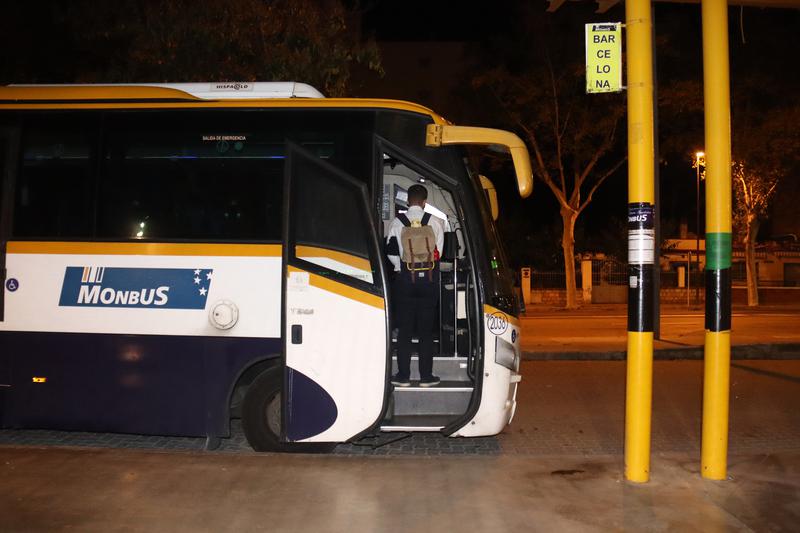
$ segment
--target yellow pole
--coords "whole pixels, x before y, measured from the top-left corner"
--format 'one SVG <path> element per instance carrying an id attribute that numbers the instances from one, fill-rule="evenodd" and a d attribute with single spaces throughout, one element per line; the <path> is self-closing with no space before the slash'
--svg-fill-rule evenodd
<path id="1" fill-rule="evenodd" d="M 731 165 L 729 60 L 727 0 L 702 0 L 706 173 L 706 284 L 703 416 L 701 471 L 704 478 L 722 480 L 726 478 L 728 437 L 731 312 Z"/>
<path id="2" fill-rule="evenodd" d="M 629 247 L 629 268 L 628 323 L 625 442 L 625 475 L 627 480 L 641 483 L 649 481 L 650 460 L 653 342 L 653 287 L 655 252 L 654 233 L 654 166 L 652 34 L 652 25 L 650 0 L 628 0 L 626 4 L 628 105 L 628 149 L 629 167 L 628 180 L 629 212 L 628 225 Z"/>
<path id="3" fill-rule="evenodd" d="M 628 355 L 626 388 L 625 433 L 625 475 L 627 480 L 642 483 L 649 481 L 650 463 L 651 428 L 653 340 L 653 333 L 629 332 L 627 344 Z"/>

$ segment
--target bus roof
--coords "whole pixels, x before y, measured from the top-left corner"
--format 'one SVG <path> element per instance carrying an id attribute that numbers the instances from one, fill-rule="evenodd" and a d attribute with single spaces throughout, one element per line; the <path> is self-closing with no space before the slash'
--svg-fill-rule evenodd
<path id="1" fill-rule="evenodd" d="M 61 85 L 12 85 L 0 86 L 0 109 L 105 109 L 192 108 L 375 108 L 399 110 L 428 115 L 438 124 L 448 124 L 446 120 L 428 108 L 410 102 L 380 99 L 342 98 L 326 98 L 318 91 L 309 85 L 292 82 L 223 82 L 215 83 L 133 84 Z"/>
<path id="2" fill-rule="evenodd" d="M 62 84 L 46 85 L 8 85 L 12 88 L 53 88 L 62 91 L 83 91 L 102 90 L 119 88 L 171 89 L 182 92 L 199 99 L 254 99 L 277 98 L 324 98 L 323 94 L 310 85 L 296 82 L 207 82 L 203 83 L 167 83 L 125 84 L 71 85 Z"/>

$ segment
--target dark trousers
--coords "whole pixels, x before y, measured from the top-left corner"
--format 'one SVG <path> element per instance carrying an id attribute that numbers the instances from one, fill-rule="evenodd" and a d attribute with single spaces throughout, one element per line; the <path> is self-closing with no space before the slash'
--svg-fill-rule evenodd
<path id="1" fill-rule="evenodd" d="M 422 379 L 430 378 L 432 374 L 434 350 L 433 335 L 433 328 L 435 324 L 439 291 L 438 268 L 434 272 L 430 281 L 427 276 L 412 283 L 409 273 L 404 267 L 395 280 L 393 287 L 395 317 L 394 324 L 398 330 L 397 351 L 398 371 L 399 377 L 406 378 L 410 377 L 410 364 L 413 348 L 412 337 L 418 337 L 419 374 Z"/>

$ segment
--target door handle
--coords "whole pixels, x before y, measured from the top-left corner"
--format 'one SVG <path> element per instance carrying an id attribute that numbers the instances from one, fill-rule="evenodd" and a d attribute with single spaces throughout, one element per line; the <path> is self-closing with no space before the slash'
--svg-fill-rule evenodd
<path id="1" fill-rule="evenodd" d="M 302 325 L 291 325 L 291 344 L 302 344 Z"/>

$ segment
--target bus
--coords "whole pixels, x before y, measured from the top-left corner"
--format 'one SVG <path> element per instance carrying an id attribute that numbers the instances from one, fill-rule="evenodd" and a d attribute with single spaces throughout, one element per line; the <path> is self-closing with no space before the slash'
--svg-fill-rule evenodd
<path id="1" fill-rule="evenodd" d="M 385 432 L 438 432 L 455 438 L 498 434 L 512 419 L 519 380 L 520 327 L 514 281 L 494 220 L 497 210 L 494 186 L 468 164 L 467 145 L 483 145 L 510 153 L 520 195 L 531 193 L 532 175 L 526 146 L 516 135 L 501 130 L 455 126 L 425 107 L 407 102 L 373 99 L 328 99 L 306 84 L 249 83 L 0 86 L 0 261 L 3 289 L 0 293 L 0 427 L 205 437 L 209 449 L 230 434 L 232 421 L 239 418 L 248 443 L 257 451 L 323 450 Z M 389 272 L 383 238 L 393 217 L 406 209 L 406 189 L 420 182 L 429 190 L 428 211 L 440 218 L 447 232 L 442 252 L 434 370 L 442 379 L 440 386 L 393 388 L 390 381 L 395 363 Z"/>

